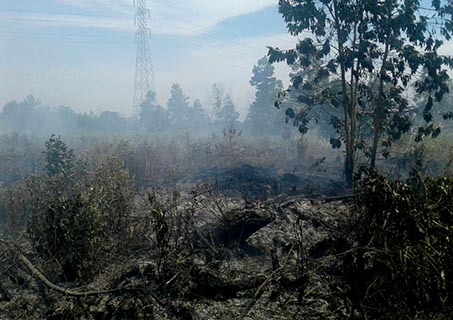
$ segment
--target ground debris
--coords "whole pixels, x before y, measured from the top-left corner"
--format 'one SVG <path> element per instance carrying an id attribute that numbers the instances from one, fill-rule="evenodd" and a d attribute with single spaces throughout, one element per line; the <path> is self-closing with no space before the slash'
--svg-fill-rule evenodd
<path id="1" fill-rule="evenodd" d="M 103 291 L 103 295 L 72 296 L 42 288 L 42 282 L 30 273 L 28 281 L 33 285 L 19 286 L 3 273 L 0 278 L 2 292 L 9 294 L 0 300 L 0 319 L 7 319 L 207 319 L 347 319 L 349 307 L 343 291 L 344 285 L 341 260 L 337 255 L 347 248 L 339 235 L 348 215 L 349 206 L 341 201 L 313 203 L 302 196 L 286 196 L 282 195 L 271 200 L 254 202 L 228 211 L 225 220 L 213 219 L 218 224 L 204 223 L 199 230 L 215 249 L 194 247 L 193 252 L 172 254 L 177 257 L 171 270 L 162 271 L 153 248 L 146 254 L 129 259 L 123 257 L 113 262 L 87 286 L 93 291 Z M 117 288 L 133 288 L 135 290 L 113 290 Z"/>

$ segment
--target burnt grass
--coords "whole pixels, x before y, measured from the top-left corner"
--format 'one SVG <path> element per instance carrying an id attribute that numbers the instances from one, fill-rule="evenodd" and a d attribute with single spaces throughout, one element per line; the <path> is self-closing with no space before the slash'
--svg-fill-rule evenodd
<path id="1" fill-rule="evenodd" d="M 350 282 L 344 264 L 345 254 L 351 246 L 348 231 L 350 209 L 349 198 L 342 198 L 351 192 L 341 182 L 319 175 L 280 173 L 271 168 L 242 165 L 225 169 L 208 169 L 181 181 L 177 192 L 170 188 L 144 191 L 136 197 L 137 208 L 131 218 L 130 234 L 117 251 L 106 257 L 100 253 L 98 271 L 91 279 L 79 279 L 69 282 L 48 268 L 49 261 L 36 257 L 25 237 L 6 240 L 1 243 L 0 319 L 347 319 L 359 316 L 350 301 Z M 94 294 L 76 296 L 62 293 L 49 287 L 20 261 L 21 253 L 53 283 L 60 288 L 70 288 L 75 292 L 99 291 Z M 154 214 L 157 202 L 162 215 L 159 221 Z M 154 211 L 150 209 L 150 194 L 154 200 Z"/>

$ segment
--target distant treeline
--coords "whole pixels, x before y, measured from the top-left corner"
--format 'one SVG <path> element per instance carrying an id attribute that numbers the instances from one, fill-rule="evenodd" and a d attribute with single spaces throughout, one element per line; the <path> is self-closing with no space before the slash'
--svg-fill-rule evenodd
<path id="1" fill-rule="evenodd" d="M 125 117 L 116 112 L 106 111 L 99 113 L 79 113 L 66 106 L 50 107 L 42 105 L 38 99 L 29 94 L 23 101 L 12 101 L 4 105 L 0 114 L 0 134 L 14 132 L 47 137 L 53 133 L 67 135 L 92 134 L 118 135 L 144 133 L 163 135 L 185 134 L 189 133 L 193 136 L 205 136 L 213 134 L 221 134 L 233 128 L 238 132 L 242 131 L 251 136 L 279 136 L 288 137 L 293 132 L 300 131 L 303 135 L 310 129 L 315 135 L 331 141 L 336 148 L 338 140 L 331 137 L 338 136 L 339 129 L 344 121 L 341 108 L 332 108 L 324 102 L 310 103 L 300 98 L 299 94 L 312 95 L 318 94 L 316 89 L 299 88 L 293 85 L 285 90 L 281 81 L 274 77 L 274 68 L 264 56 L 254 65 L 250 83 L 255 89 L 255 96 L 249 107 L 245 121 L 239 121 L 239 114 L 231 97 L 220 83 L 213 84 L 207 105 L 203 105 L 199 99 L 190 100 L 178 83 L 172 84 L 170 96 L 165 107 L 158 104 L 155 92 L 150 91 L 145 100 L 138 108 L 134 117 Z M 453 122 L 443 122 L 443 119 L 452 118 L 451 106 L 453 102 L 453 83 L 449 80 L 448 85 L 450 89 L 441 102 L 436 104 L 431 113 L 433 121 L 442 124 L 443 130 L 451 134 L 453 130 Z M 425 98 L 417 98 L 414 108 L 407 112 L 408 120 L 415 128 L 423 124 L 423 119 L 427 117 L 424 111 Z M 374 134 L 369 125 L 363 126 L 362 138 L 370 139 Z M 295 72 L 291 77 L 298 77 Z"/>
<path id="2" fill-rule="evenodd" d="M 267 58 L 261 58 L 253 69 L 253 75 L 249 83 L 256 88 L 255 98 L 251 105 L 245 121 L 241 122 L 233 100 L 220 83 L 213 84 L 208 106 L 203 106 L 199 99 L 195 99 L 193 103 L 189 103 L 189 98 L 183 91 L 180 85 L 176 83 L 172 85 L 170 96 L 165 107 L 158 105 L 155 92 L 149 91 L 145 101 L 138 107 L 137 114 L 133 117 L 125 117 L 116 112 L 106 111 L 99 113 L 79 113 L 67 106 L 49 107 L 42 105 L 38 99 L 31 95 L 27 96 L 23 101 L 12 101 L 3 106 L 0 116 L 0 133 L 16 132 L 28 134 L 48 135 L 52 133 L 67 134 L 87 133 L 102 134 L 118 134 L 148 132 L 158 134 L 178 134 L 188 132 L 197 135 L 220 133 L 233 127 L 237 130 L 243 130 L 253 135 L 281 135 L 288 126 L 285 121 L 285 112 L 274 107 L 278 93 L 283 90 L 282 82 L 274 77 L 274 67 L 268 62 Z"/>

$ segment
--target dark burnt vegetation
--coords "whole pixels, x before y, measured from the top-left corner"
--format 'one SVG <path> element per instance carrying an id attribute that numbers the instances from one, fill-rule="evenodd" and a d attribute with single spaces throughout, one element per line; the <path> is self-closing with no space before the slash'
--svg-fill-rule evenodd
<path id="1" fill-rule="evenodd" d="M 450 318 L 453 313 L 451 294 L 453 287 L 452 258 L 453 190 L 453 179 L 451 173 L 446 172 L 437 177 L 427 176 L 420 172 L 420 167 L 414 167 L 410 177 L 407 181 L 393 181 L 371 169 L 362 169 L 358 174 L 359 180 L 357 187 L 358 194 L 354 208 L 353 227 L 351 235 L 354 242 L 353 250 L 345 260 L 351 283 L 351 300 L 365 316 L 375 319 L 416 319 Z"/>
<path id="2" fill-rule="evenodd" d="M 267 312 L 276 307 L 297 314 L 296 302 L 303 297 L 303 290 L 309 280 L 300 262 L 307 251 L 302 247 L 301 220 L 285 216 L 299 204 L 299 195 L 304 193 L 320 196 L 329 192 L 320 185 L 309 186 L 308 176 L 295 173 L 281 175 L 278 168 L 265 165 L 275 161 L 273 147 L 295 157 L 302 155 L 296 143 L 284 147 L 269 141 L 254 149 L 246 149 L 235 132 L 231 130 L 217 141 L 198 141 L 188 144 L 168 144 L 164 146 L 147 142 L 105 141 L 95 140 L 72 149 L 59 137 L 53 136 L 45 142 L 44 150 L 33 154 L 42 166 L 16 180 L 5 182 L 1 192 L 2 236 L 2 313 L 12 317 L 86 318 L 197 318 L 200 312 L 216 313 L 218 318 L 231 317 L 244 318 L 264 295 L 271 294 L 274 305 Z M 196 157 L 203 162 L 200 149 L 210 158 L 209 167 L 189 167 Z M 277 233 L 271 225 L 285 223 L 296 235 L 288 235 L 284 226 Z M 21 309 L 20 300 L 32 304 L 34 309 Z M 332 179 L 332 189 L 342 184 Z M 142 173 L 142 180 L 133 178 L 138 172 Z M 260 154 L 264 156 L 257 163 L 256 156 Z M 231 303 L 232 309 L 222 306 Z M 318 229 L 321 222 L 313 222 Z M 152 166 L 154 171 L 144 171 Z"/>
<path id="3" fill-rule="evenodd" d="M 283 318 L 317 319 L 326 317 L 339 318 L 447 318 L 451 313 L 451 231 L 453 182 L 448 171 L 430 172 L 426 164 L 430 159 L 425 151 L 414 152 L 406 182 L 384 176 L 372 169 L 362 169 L 353 192 L 337 180 L 318 174 L 285 173 L 280 167 L 266 165 L 278 157 L 268 147 L 309 160 L 313 145 L 305 144 L 305 156 L 297 144 L 284 147 L 265 142 L 253 149 L 244 149 L 245 140 L 227 135 L 216 142 L 199 140 L 188 144 L 161 145 L 148 142 L 105 141 L 97 140 L 72 149 L 59 137 L 52 136 L 35 156 L 41 167 L 14 182 L 3 183 L 1 195 L 2 230 L 1 253 L 2 269 L 0 295 L 2 313 L 10 317 L 61 319 L 95 318 L 181 319 L 268 318 L 278 313 Z M 203 162 L 200 150 L 210 150 L 210 167 L 190 166 L 182 160 L 190 154 Z M 335 163 L 315 159 L 304 171 L 322 167 L 328 172 Z M 167 156 L 176 162 L 176 168 L 168 166 Z M 403 170 L 395 160 L 393 170 Z M 143 179 L 135 179 L 137 172 L 141 172 Z M 23 303 L 34 306 L 28 310 Z M 261 153 L 260 162 L 254 158 Z"/>

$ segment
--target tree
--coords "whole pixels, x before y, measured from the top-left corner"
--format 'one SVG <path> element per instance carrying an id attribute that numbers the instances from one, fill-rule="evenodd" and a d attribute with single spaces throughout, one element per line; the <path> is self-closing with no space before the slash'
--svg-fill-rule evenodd
<path id="1" fill-rule="evenodd" d="M 239 118 L 239 114 L 236 110 L 235 104 L 233 102 L 230 96 L 226 95 L 222 106 L 220 110 L 217 115 L 217 119 L 219 123 L 224 129 L 234 127 L 236 127 L 238 123 L 237 123 Z"/>
<path id="2" fill-rule="evenodd" d="M 99 114 L 99 115 L 97 119 L 97 127 L 100 131 L 104 132 L 113 133 L 124 132 L 127 128 L 127 122 L 119 113 L 111 111 L 104 111 Z"/>
<path id="3" fill-rule="evenodd" d="M 56 261 L 67 281 L 90 279 L 102 264 L 99 260 L 99 252 L 114 252 L 116 243 L 121 243 L 129 229 L 128 218 L 133 207 L 134 190 L 133 181 L 124 167 L 124 163 L 116 158 L 111 158 L 101 163 L 95 171 L 89 171 L 85 165 L 76 161 L 73 151 L 58 137 L 53 135 L 46 143 L 45 158 L 46 175 L 32 175 L 25 182 L 27 187 L 28 199 L 23 205 L 30 211 L 27 228 L 27 235 L 33 247 L 42 258 L 49 261 Z M 16 214 L 17 206 L 10 208 L 12 214 Z"/>
<path id="4" fill-rule="evenodd" d="M 370 156 L 371 165 L 375 165 L 377 153 L 380 148 L 385 155 L 392 141 L 398 138 L 411 127 L 407 112 L 414 106 L 406 97 L 413 85 L 417 94 L 428 96 L 424 110 L 425 125 L 419 128 L 417 139 L 430 135 L 437 136 L 441 131 L 433 121 L 431 112 L 434 102 L 439 102 L 448 90 L 446 82 L 449 78 L 445 66 L 452 67 L 452 59 L 438 54 L 444 39 L 450 40 L 453 27 L 451 22 L 453 7 L 438 0 L 433 0 L 428 8 L 419 1 L 406 1 L 388 0 L 378 1 L 356 0 L 279 0 L 279 11 L 283 16 L 290 34 L 300 36 L 307 32 L 312 33 L 299 41 L 295 49 L 289 50 L 269 49 L 270 62 L 285 61 L 302 69 L 311 71 L 310 76 L 297 75 L 291 79 L 293 90 L 303 90 L 297 97 L 297 101 L 305 106 L 317 105 L 342 110 L 342 117 L 331 116 L 330 122 L 337 130 L 338 136 L 331 139 L 333 147 L 340 147 L 345 143 L 345 175 L 347 183 L 352 183 L 356 151 L 361 150 Z M 299 111 L 289 107 L 285 113 L 298 125 L 307 126 L 306 110 Z M 368 130 L 369 134 L 363 134 L 362 128 Z M 371 126 L 366 128 L 366 122 Z"/>
<path id="5" fill-rule="evenodd" d="M 23 132 L 26 130 L 34 129 L 38 124 L 42 126 L 42 122 L 38 121 L 37 117 L 38 115 L 38 108 L 41 104 L 40 101 L 35 98 L 31 95 L 28 95 L 23 101 L 19 102 L 13 101 L 6 104 L 3 108 L 1 115 L 1 119 L 4 125 L 8 127 L 10 130 Z"/>
<path id="6" fill-rule="evenodd" d="M 188 97 L 184 95 L 183 91 L 179 84 L 176 83 L 172 85 L 170 97 L 167 103 L 167 110 L 169 117 L 170 123 L 174 128 L 178 127 L 181 130 L 187 129 L 188 121 L 189 106 Z"/>
<path id="7" fill-rule="evenodd" d="M 440 122 L 443 120 L 449 120 L 453 119 L 453 80 L 451 79 L 448 81 L 449 93 L 445 95 L 441 101 L 434 104 L 433 110 L 432 114 L 434 121 Z M 413 110 L 416 112 L 415 117 L 415 123 L 419 124 L 423 122 L 424 114 L 423 110 Z M 446 121 L 443 125 L 442 129 L 447 129 L 451 134 L 453 131 L 453 123 L 450 121 Z M 420 104 L 427 104 L 426 97 L 422 97 Z"/>
<path id="8" fill-rule="evenodd" d="M 168 115 L 165 109 L 158 104 L 156 98 L 156 93 L 153 91 L 149 91 L 144 102 L 141 104 L 140 109 L 139 120 L 143 128 L 144 128 L 148 131 L 162 133 L 168 126 Z"/>
<path id="9" fill-rule="evenodd" d="M 255 100 L 251 105 L 245 124 L 252 132 L 256 133 L 279 134 L 282 128 L 282 120 L 284 119 L 284 115 L 278 110 L 274 108 L 274 104 L 277 99 L 278 92 L 283 91 L 283 86 L 282 82 L 274 77 L 274 67 L 268 60 L 266 56 L 257 61 L 259 62 L 253 68 L 253 73 L 250 84 L 256 88 L 255 96 Z"/>
<path id="10" fill-rule="evenodd" d="M 47 124 L 46 126 L 49 131 L 53 129 L 59 132 L 74 132 L 78 129 L 78 121 L 79 115 L 74 110 L 67 106 L 59 105 L 55 110 L 51 111 L 47 119 Z M 50 126 L 50 122 L 52 122 Z"/>
<path id="11" fill-rule="evenodd" d="M 199 99 L 196 99 L 193 104 L 192 108 L 190 108 L 188 116 L 188 119 L 191 130 L 198 132 L 200 132 L 200 130 L 205 129 L 208 127 L 210 120 L 205 109 L 203 107 Z"/>
<path id="12" fill-rule="evenodd" d="M 212 85 L 212 89 L 213 107 L 213 115 L 215 120 L 218 120 L 218 116 L 221 111 L 224 99 L 225 93 L 224 86 L 220 83 L 216 83 Z"/>
<path id="13" fill-rule="evenodd" d="M 46 165 L 45 167 L 48 177 L 53 177 L 58 176 L 67 177 L 70 173 L 73 168 L 74 160 L 74 154 L 73 150 L 68 148 L 68 147 L 63 141 L 60 136 L 56 137 L 55 135 L 52 135 L 49 140 L 45 142 L 46 150 L 44 153 L 45 155 Z"/>
<path id="14" fill-rule="evenodd" d="M 214 106 L 213 104 L 214 119 L 217 125 L 223 129 L 224 129 L 236 126 L 239 118 L 239 114 L 236 110 L 236 108 L 230 96 L 231 95 L 226 94 L 222 84 L 217 83 L 213 85 L 212 93 Z"/>

